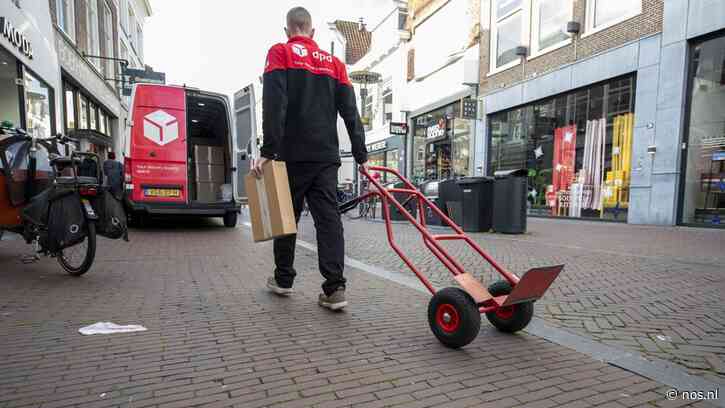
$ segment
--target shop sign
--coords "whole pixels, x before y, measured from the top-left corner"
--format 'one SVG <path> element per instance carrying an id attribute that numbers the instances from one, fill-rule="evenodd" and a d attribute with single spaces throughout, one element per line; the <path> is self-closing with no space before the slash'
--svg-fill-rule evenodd
<path id="1" fill-rule="evenodd" d="M 165 73 L 155 71 L 148 69 L 134 69 L 125 67 L 121 70 L 125 80 L 123 94 L 130 97 L 132 89 L 132 85 L 136 83 L 146 83 L 162 85 L 166 84 Z"/>
<path id="2" fill-rule="evenodd" d="M 464 99 L 462 105 L 462 119 L 476 119 L 477 117 L 478 105 L 478 101 L 474 99 Z"/>
<path id="3" fill-rule="evenodd" d="M 407 123 L 403 123 L 391 122 L 390 124 L 390 128 L 389 133 L 392 135 L 400 135 L 404 136 L 407 135 L 408 131 L 408 127 Z"/>
<path id="4" fill-rule="evenodd" d="M 2 29 L 2 35 L 8 39 L 12 45 L 19 49 L 22 53 L 30 59 L 33 59 L 33 50 L 32 46 L 30 42 L 25 35 L 24 35 L 12 25 L 8 19 L 4 17 L 0 17 L 0 26 Z"/>
<path id="5" fill-rule="evenodd" d="M 426 139 L 435 139 L 443 137 L 446 135 L 446 120 L 442 117 L 435 125 L 429 126 L 426 130 Z"/>
<path id="6" fill-rule="evenodd" d="M 379 142 L 367 145 L 367 149 L 369 153 L 370 152 L 380 150 L 387 148 L 387 141 L 384 140 Z"/>

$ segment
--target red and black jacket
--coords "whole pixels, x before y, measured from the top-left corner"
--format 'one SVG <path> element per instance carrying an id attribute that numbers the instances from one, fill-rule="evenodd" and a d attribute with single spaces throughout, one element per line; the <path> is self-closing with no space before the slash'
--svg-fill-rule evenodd
<path id="1" fill-rule="evenodd" d="M 344 121 L 351 140 L 353 156 L 358 163 L 363 163 L 368 159 L 364 141 L 364 131 L 356 105 L 354 91 L 347 74 L 345 66 L 335 57 L 320 49 L 312 39 L 295 35 L 285 44 L 276 44 L 269 50 L 263 80 L 263 124 L 264 140 L 260 156 L 290 162 L 340 162 L 337 126 L 337 113 Z"/>

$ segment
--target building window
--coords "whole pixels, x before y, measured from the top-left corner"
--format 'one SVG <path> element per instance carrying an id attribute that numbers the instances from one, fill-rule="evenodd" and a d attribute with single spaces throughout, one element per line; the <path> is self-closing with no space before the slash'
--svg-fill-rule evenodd
<path id="1" fill-rule="evenodd" d="M 136 47 L 137 54 L 141 60 L 142 58 L 143 60 L 143 33 L 141 28 L 140 25 L 137 25 L 136 34 L 136 42 L 137 40 Z"/>
<path id="2" fill-rule="evenodd" d="M 112 11 L 108 3 L 104 1 L 104 28 L 103 26 L 104 40 L 105 56 L 109 58 L 114 58 L 113 26 L 114 28 Z M 106 78 L 114 78 L 114 70 L 115 62 L 111 60 L 106 60 L 104 64 L 104 73 Z"/>
<path id="3" fill-rule="evenodd" d="M 573 20 L 573 0 L 533 0 L 532 19 L 532 37 L 531 54 L 534 55 L 544 53 L 569 43 L 571 38 L 566 29 L 567 23 Z"/>
<path id="4" fill-rule="evenodd" d="M 79 103 L 78 104 L 79 112 L 78 119 L 79 117 L 78 129 L 89 129 L 88 118 L 88 101 L 86 97 L 82 95 L 78 94 L 78 98 Z"/>
<path id="5" fill-rule="evenodd" d="M 18 62 L 14 56 L 8 52 L 2 47 L 0 47 L 0 89 L 3 89 L 0 93 L 0 121 L 6 121 L 11 122 L 13 126 L 22 127 L 21 123 L 20 100 L 20 91 L 16 82 L 19 75 L 18 66 Z"/>
<path id="6" fill-rule="evenodd" d="M 65 89 L 65 99 L 64 103 L 65 109 L 65 120 L 66 132 L 71 129 L 76 129 L 76 113 L 75 94 L 72 89 Z"/>
<path id="7" fill-rule="evenodd" d="M 372 127 L 372 122 L 374 114 L 373 110 L 374 98 L 374 92 L 370 89 L 366 89 L 361 89 L 362 111 L 362 120 L 366 130 L 370 130 Z"/>
<path id="8" fill-rule="evenodd" d="M 99 108 L 98 115 L 98 131 L 103 134 L 108 134 L 107 131 L 107 117 L 104 112 L 100 109 Z"/>
<path id="9" fill-rule="evenodd" d="M 89 129 L 96 130 L 98 129 L 97 124 L 97 108 L 95 104 L 91 102 L 89 104 Z"/>
<path id="10" fill-rule="evenodd" d="M 587 22 L 587 33 L 593 33 L 611 26 L 638 15 L 642 12 L 642 0 L 589 0 L 587 3 L 586 24 Z"/>
<path id="11" fill-rule="evenodd" d="M 383 107 L 382 124 L 385 125 L 392 121 L 393 109 L 393 103 L 392 82 L 388 81 L 384 86 L 382 96 Z"/>
<path id="12" fill-rule="evenodd" d="M 56 8 L 57 24 L 66 35 L 73 41 L 75 41 L 75 13 L 74 0 L 56 0 Z"/>
<path id="13" fill-rule="evenodd" d="M 519 63 L 521 58 L 516 55 L 516 48 L 525 43 L 524 23 L 526 20 L 526 8 L 524 7 L 528 0 L 493 0 L 492 5 L 491 54 L 491 71 L 496 71 L 506 69 Z"/>
<path id="14" fill-rule="evenodd" d="M 23 79 L 25 103 L 26 129 L 29 133 L 37 137 L 50 137 L 53 131 L 52 126 L 53 92 L 51 88 L 25 68 L 23 70 Z"/>
<path id="15" fill-rule="evenodd" d="M 128 7 L 127 0 L 120 0 L 119 3 L 119 9 L 120 23 L 123 30 L 126 34 L 128 31 L 128 15 L 126 11 L 127 7 Z"/>
<path id="16" fill-rule="evenodd" d="M 87 49 L 89 54 L 96 56 L 100 56 L 99 16 L 98 13 L 98 5 L 96 0 L 86 0 L 87 20 Z M 90 58 L 90 62 L 101 72 L 101 60 L 97 58 Z"/>
<path id="17" fill-rule="evenodd" d="M 135 37 L 136 32 L 135 28 L 136 26 L 135 15 L 130 3 L 128 3 L 128 18 L 127 35 L 130 43 L 132 47 L 136 45 Z"/>

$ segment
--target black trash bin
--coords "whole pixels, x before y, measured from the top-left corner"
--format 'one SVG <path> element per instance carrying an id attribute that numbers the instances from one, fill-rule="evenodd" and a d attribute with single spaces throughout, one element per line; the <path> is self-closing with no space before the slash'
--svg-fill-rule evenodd
<path id="1" fill-rule="evenodd" d="M 461 188 L 463 197 L 462 204 L 462 216 L 463 220 L 462 227 L 465 232 L 486 232 L 490 231 L 492 227 L 493 209 L 493 195 L 494 179 L 489 177 L 467 177 L 458 180 L 457 183 Z"/>
<path id="2" fill-rule="evenodd" d="M 440 196 L 439 185 L 439 181 L 428 181 L 422 183 L 419 187 L 420 190 L 425 197 L 431 201 L 440 209 L 444 211 L 443 201 Z M 441 218 L 429 207 L 425 205 L 425 216 L 426 224 L 429 225 L 439 226 L 443 225 Z"/>
<path id="3" fill-rule="evenodd" d="M 495 179 L 493 193 L 494 197 L 493 214 L 493 230 L 500 233 L 515 234 L 522 234 L 526 232 L 527 226 L 527 181 L 528 172 L 525 168 L 516 170 L 498 171 L 494 173 Z"/>
<path id="4" fill-rule="evenodd" d="M 463 221 L 462 207 L 463 195 L 461 188 L 457 183 L 457 179 L 447 179 L 449 180 L 444 180 L 439 183 L 439 197 L 443 207 L 440 207 L 448 217 L 458 225 L 462 225 Z"/>
<path id="5" fill-rule="evenodd" d="M 406 201 L 411 195 L 404 193 L 392 193 L 393 197 L 407 209 L 414 218 L 417 216 L 417 201 L 414 197 L 406 203 Z M 391 220 L 398 221 L 403 221 L 408 220 L 398 209 L 394 204 L 388 203 L 390 208 Z M 399 182 L 394 184 L 394 188 L 407 188 L 403 182 Z"/>

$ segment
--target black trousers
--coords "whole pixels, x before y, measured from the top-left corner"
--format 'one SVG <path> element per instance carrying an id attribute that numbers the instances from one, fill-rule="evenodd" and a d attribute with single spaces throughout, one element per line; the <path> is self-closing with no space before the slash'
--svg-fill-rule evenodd
<path id="1" fill-rule="evenodd" d="M 322 288 L 326 295 L 330 295 L 341 287 L 345 287 L 346 280 L 343 276 L 344 262 L 344 241 L 343 228 L 339 213 L 336 195 L 339 163 L 308 163 L 286 162 L 295 215 L 298 222 L 306 200 L 315 224 L 318 253 L 319 268 L 322 275 L 325 279 Z M 296 245 L 296 234 L 274 240 L 275 276 L 278 285 L 288 288 L 292 287 L 296 273 L 293 265 Z"/>

